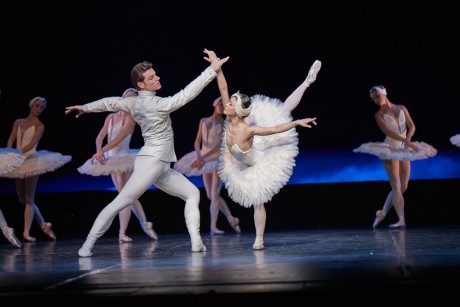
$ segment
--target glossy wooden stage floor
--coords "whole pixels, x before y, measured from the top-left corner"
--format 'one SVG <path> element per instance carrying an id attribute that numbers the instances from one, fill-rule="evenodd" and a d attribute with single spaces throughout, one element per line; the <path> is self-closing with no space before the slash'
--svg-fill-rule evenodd
<path id="1" fill-rule="evenodd" d="M 98 241 L 91 258 L 79 258 L 77 252 L 82 240 L 60 240 L 56 242 L 45 242 L 25 243 L 21 249 L 4 244 L 0 247 L 1 271 L 1 301 L 30 302 L 42 302 L 79 305 L 90 302 L 124 303 L 146 301 L 158 304 L 187 302 L 207 306 L 212 302 L 219 305 L 230 306 L 241 300 L 271 305 L 292 302 L 301 299 L 327 302 L 337 295 L 349 298 L 364 299 L 364 294 L 382 295 L 379 301 L 392 301 L 396 295 L 418 295 L 411 300 L 438 296 L 454 297 L 452 288 L 460 286 L 460 228 L 433 227 L 401 230 L 332 229 L 267 232 L 265 243 L 267 249 L 260 251 L 252 250 L 253 234 L 229 234 L 217 236 L 203 235 L 207 251 L 202 253 L 191 252 L 188 234 L 162 235 L 158 241 L 153 241 L 145 236 L 135 236 L 132 243 L 119 244 L 116 237 L 104 237 Z"/>
<path id="2" fill-rule="evenodd" d="M 251 209 L 232 207 L 241 220 L 242 234 L 235 233 L 221 216 L 220 222 L 227 233 L 213 236 L 209 234 L 208 205 L 202 205 L 202 236 L 208 251 L 201 253 L 190 252 L 190 242 L 183 219 L 183 206 L 173 204 L 175 200 L 159 195 L 160 191 L 149 191 L 142 200 L 145 209 L 159 235 L 159 241 L 153 241 L 141 232 L 139 226 L 133 217 L 128 234 L 134 239 L 132 243 L 119 244 L 117 238 L 118 223 L 114 222 L 109 231 L 98 240 L 90 258 L 80 258 L 77 253 L 97 213 L 114 194 L 110 192 L 88 192 L 39 195 L 41 212 L 52 221 L 58 238 L 57 242 L 50 242 L 35 224 L 33 231 L 38 240 L 33 243 L 24 243 L 20 249 L 13 247 L 3 237 L 0 241 L 0 301 L 3 307 L 8 303 L 42 303 L 64 306 L 82 306 L 95 303 L 107 303 L 111 305 L 146 304 L 159 306 L 183 303 L 192 306 L 234 306 L 240 304 L 261 304 L 270 306 L 317 303 L 351 302 L 355 305 L 373 305 L 378 303 L 417 302 L 435 298 L 440 302 L 456 298 L 460 280 L 460 230 L 458 202 L 455 198 L 458 180 L 442 182 L 413 182 L 411 186 L 416 193 L 406 195 L 408 227 L 404 230 L 389 229 L 388 224 L 396 218 L 390 214 L 377 230 L 372 229 L 374 206 L 380 206 L 388 187 L 386 182 L 328 186 L 320 185 L 287 187 L 267 207 L 268 217 L 264 251 L 253 251 L 252 246 L 255 237 Z M 19 206 L 8 207 L 9 212 L 2 206 L 5 214 L 11 218 L 12 207 L 19 208 L 9 225 L 22 225 Z M 2 195 L 2 201 L 12 201 L 15 195 Z M 151 207 L 170 208 L 152 212 Z M 358 195 L 360 191 L 366 191 L 366 197 Z M 356 202 L 349 202 L 354 194 Z"/>

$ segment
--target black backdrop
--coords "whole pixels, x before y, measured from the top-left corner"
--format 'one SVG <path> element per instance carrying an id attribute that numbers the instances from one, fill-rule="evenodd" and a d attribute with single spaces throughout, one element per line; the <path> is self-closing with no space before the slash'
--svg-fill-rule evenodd
<path id="1" fill-rule="evenodd" d="M 408 106 L 417 127 L 414 140 L 423 140 L 439 148 L 451 148 L 449 137 L 459 132 L 457 91 L 459 82 L 456 11 L 440 2 L 412 5 L 386 1 L 229 1 L 120 1 L 107 1 L 36 1 L 29 4 L 3 2 L 0 6 L 1 16 L 0 144 L 5 145 L 14 119 L 28 116 L 28 100 L 36 96 L 44 96 L 49 104 L 41 118 L 47 129 L 38 147 L 72 155 L 74 166 L 80 165 L 94 153 L 94 140 L 103 123 L 106 113 L 84 115 L 79 119 L 63 114 L 66 106 L 86 103 L 106 96 L 119 96 L 130 85 L 129 74 L 133 65 L 144 60 L 150 61 L 161 78 L 163 87 L 158 94 L 165 97 L 174 94 L 200 73 L 209 64 L 203 60 L 203 48 L 213 49 L 220 57 L 231 56 L 224 68 L 231 92 L 239 90 L 248 94 L 263 94 L 284 100 L 303 80 L 315 58 L 324 63 L 317 80 L 307 91 L 301 104 L 293 113 L 294 118 L 317 116 L 318 127 L 299 130 L 301 139 L 299 146 L 305 151 L 316 149 L 351 149 L 363 142 L 384 138 L 372 119 L 376 108 L 368 96 L 368 89 L 375 84 L 383 84 L 387 87 L 390 101 Z M 172 114 L 178 158 L 192 149 L 199 119 L 212 113 L 212 101 L 218 94 L 217 85 L 213 82 L 193 102 Z M 131 143 L 131 148 L 139 148 L 143 143 L 138 129 Z"/>

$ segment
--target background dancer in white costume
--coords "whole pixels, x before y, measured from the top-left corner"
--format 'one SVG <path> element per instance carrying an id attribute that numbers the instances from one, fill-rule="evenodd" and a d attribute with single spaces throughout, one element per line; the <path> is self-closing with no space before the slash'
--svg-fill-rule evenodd
<path id="1" fill-rule="evenodd" d="M 94 176 L 111 175 L 112 180 L 118 192 L 120 192 L 133 172 L 135 157 L 140 150 L 133 150 L 129 147 L 132 135 L 136 127 L 136 123 L 130 114 L 124 111 L 120 111 L 109 114 L 106 118 L 103 125 L 96 138 L 96 153 L 81 166 L 77 169 L 80 173 Z M 158 237 L 152 226 L 152 223 L 147 221 L 145 213 L 138 199 L 132 204 L 119 212 L 119 243 L 126 243 L 132 242 L 132 238 L 128 237 L 126 233 L 131 215 L 131 210 L 134 212 L 143 230 L 148 236 L 154 240 L 158 240 Z M 122 93 L 122 98 L 137 96 L 137 90 L 133 88 L 129 88 Z M 103 141 L 107 136 L 107 143 L 103 146 Z"/>
<path id="2" fill-rule="evenodd" d="M 199 126 L 194 145 L 195 150 L 186 154 L 173 165 L 175 169 L 187 176 L 197 176 L 202 175 L 203 181 L 207 196 L 210 201 L 210 231 L 211 235 L 225 234 L 223 230 L 218 229 L 217 224 L 218 216 L 220 211 L 225 215 L 230 225 L 237 233 L 241 232 L 238 218 L 233 216 L 226 202 L 221 195 L 222 182 L 217 171 L 219 151 L 221 147 L 224 123 L 222 97 L 217 97 L 213 103 L 214 111 L 211 116 L 202 118 L 199 122 Z"/>
<path id="3" fill-rule="evenodd" d="M 39 119 L 39 117 L 46 107 L 46 100 L 42 97 L 36 97 L 30 100 L 29 105 L 30 110 L 28 117 L 15 120 L 7 144 L 7 148 L 12 148 L 14 143 L 16 143 L 16 148 L 20 150 L 26 158 L 21 165 L 10 172 L 0 175 L 1 177 L 15 178 L 16 188 L 19 202 L 25 206 L 23 239 L 29 242 L 37 241 L 35 237 L 30 236 L 30 230 L 34 217 L 39 224 L 43 232 L 52 240 L 57 240 L 52 228 L 52 224 L 45 221 L 38 207 L 35 203 L 35 193 L 39 175 L 53 171 L 71 161 L 71 156 L 44 150 L 37 151 L 36 148 L 44 132 L 45 126 Z"/>
<path id="4" fill-rule="evenodd" d="M 256 236 L 253 246 L 254 251 L 264 249 L 264 236 L 266 220 L 266 212 L 264 204 L 268 202 L 289 180 L 295 164 L 295 158 L 298 154 L 298 135 L 294 127 L 299 126 L 310 128 L 311 124 L 316 125 L 316 118 L 308 118 L 297 120 L 292 119 L 291 112 L 299 103 L 305 91 L 315 79 L 321 65 L 321 61 L 315 61 L 306 79 L 288 98 L 284 103 L 279 100 L 260 95 L 256 95 L 251 98 L 238 92 L 229 97 L 227 83 L 222 70 L 218 72 L 217 80 L 219 89 L 224 105 L 224 113 L 227 117 L 221 153 L 219 157 L 219 173 L 232 200 L 245 207 L 254 207 L 254 217 Z"/>
<path id="5" fill-rule="evenodd" d="M 391 186 L 391 190 L 388 195 L 382 209 L 376 211 L 376 217 L 373 224 L 374 229 L 383 221 L 390 209 L 394 206 L 396 212 L 398 217 L 398 222 L 389 225 L 390 228 L 401 228 L 406 227 L 405 215 L 404 208 L 405 204 L 403 193 L 407 190 L 410 177 L 411 165 L 411 161 L 415 160 L 424 159 L 435 156 L 438 152 L 430 145 L 423 142 L 411 141 L 415 131 L 415 125 L 411 117 L 407 108 L 403 105 L 394 104 L 388 99 L 385 87 L 381 85 L 377 85 L 370 89 L 370 97 L 375 104 L 379 106 L 379 110 L 375 114 L 375 119 L 378 127 L 386 136 L 383 142 L 374 142 L 364 143 L 352 151 L 359 153 L 366 153 L 374 155 L 381 159 L 389 180 Z"/>
<path id="6" fill-rule="evenodd" d="M 221 67 L 229 58 L 218 59 L 214 52 L 205 49 L 206 59 L 210 59 L 210 66 L 203 71 L 200 75 L 182 90 L 173 96 L 167 97 L 158 97 L 155 92 L 161 89 L 160 79 L 149 62 L 143 62 L 135 65 L 131 72 L 131 81 L 138 91 L 138 96 L 125 98 L 113 97 L 105 98 L 88 104 L 66 107 L 65 114 L 77 110 L 77 118 L 87 112 L 125 111 L 130 113 L 141 128 L 145 143 L 135 159 L 134 171 L 125 186 L 115 199 L 100 212 L 94 223 L 86 240 L 78 253 L 80 257 L 90 257 L 96 240 L 104 234 L 111 224 L 116 214 L 139 198 L 152 184 L 168 194 L 181 198 L 185 201 L 184 215 L 187 228 L 191 238 L 191 251 L 196 252 L 207 251 L 200 236 L 200 213 L 199 208 L 200 190 L 183 175 L 171 167 L 171 162 L 177 161 L 174 149 L 174 143 L 173 132 L 170 114 L 194 99 L 216 76 Z"/>
<path id="7" fill-rule="evenodd" d="M 19 149 L 7 148 L 0 148 L 0 174 L 8 173 L 21 165 L 25 159 L 25 157 Z M 14 229 L 9 227 L 3 213 L 0 208 L 0 228 L 3 234 L 8 241 L 12 244 L 17 247 L 21 247 L 21 243 L 16 237 Z"/>

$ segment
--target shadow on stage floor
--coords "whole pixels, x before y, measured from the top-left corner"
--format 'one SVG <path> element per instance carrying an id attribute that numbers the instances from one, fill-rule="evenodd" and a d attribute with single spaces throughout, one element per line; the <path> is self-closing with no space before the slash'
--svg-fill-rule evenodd
<path id="1" fill-rule="evenodd" d="M 376 230 L 371 229 L 375 211 L 379 209 L 389 190 L 388 182 L 371 182 L 332 184 L 288 185 L 267 204 L 267 224 L 264 251 L 251 250 L 255 235 L 252 209 L 243 208 L 233 203 L 224 195 L 234 215 L 240 218 L 242 234 L 235 233 L 221 214 L 218 225 L 226 234 L 210 236 L 209 231 L 209 204 L 202 189 L 201 216 L 201 232 L 207 251 L 203 253 L 190 252 L 190 241 L 184 222 L 182 201 L 169 196 L 158 190 L 149 190 L 140 199 L 159 236 L 159 241 L 153 241 L 145 235 L 135 217 L 131 218 L 128 233 L 133 239 L 132 243 L 118 244 L 118 222 L 117 218 L 103 237 L 98 240 L 90 258 L 79 258 L 77 253 L 99 211 L 117 195 L 115 191 L 89 191 L 37 194 L 36 201 L 46 219 L 51 222 L 58 239 L 51 243 L 34 222 L 31 234 L 37 237 L 37 242 L 23 244 L 20 249 L 13 247 L 4 239 L 0 240 L 0 302 L 41 303 L 82 306 L 91 303 L 106 302 L 112 304 L 146 303 L 159 305 L 183 303 L 193 306 L 234 306 L 240 304 L 263 304 L 268 306 L 316 303 L 351 302 L 358 304 L 393 303 L 402 299 L 412 302 L 433 298 L 456 298 L 456 292 L 450 289 L 460 287 L 460 211 L 458 197 L 459 180 L 422 180 L 412 182 L 405 196 L 407 229 L 389 229 L 388 225 L 396 220 L 393 210 Z M 19 237 L 22 226 L 22 209 L 16 202 L 15 195 L 1 195 L 1 207 Z"/>

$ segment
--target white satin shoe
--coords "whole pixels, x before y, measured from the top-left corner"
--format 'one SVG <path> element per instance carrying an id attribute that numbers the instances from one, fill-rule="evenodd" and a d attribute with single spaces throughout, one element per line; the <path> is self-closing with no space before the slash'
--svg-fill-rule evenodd
<path id="1" fill-rule="evenodd" d="M 6 229 L 2 229 L 2 231 L 6 239 L 13 245 L 19 248 L 21 247 L 21 243 L 16 236 L 14 232 L 14 229 L 9 227 L 6 227 Z"/>
<path id="2" fill-rule="evenodd" d="M 311 67 L 307 76 L 306 80 L 308 83 L 309 84 L 313 83 L 316 79 L 317 75 L 321 68 L 322 63 L 318 60 L 315 60 L 315 61 Z"/>

